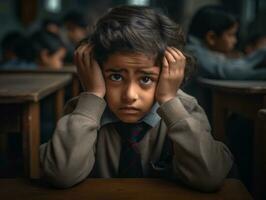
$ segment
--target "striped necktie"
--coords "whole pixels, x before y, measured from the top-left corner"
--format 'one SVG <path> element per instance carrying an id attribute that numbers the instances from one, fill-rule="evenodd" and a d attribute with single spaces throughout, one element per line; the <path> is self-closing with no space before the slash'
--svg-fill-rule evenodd
<path id="1" fill-rule="evenodd" d="M 122 146 L 120 156 L 118 177 L 123 178 L 132 178 L 143 177 L 140 152 L 138 151 L 137 146 L 138 142 L 143 138 L 145 134 L 148 130 L 150 126 L 146 124 L 143 122 L 135 124 L 128 124 L 120 122 L 115 124 L 115 127 L 121 138 Z"/>

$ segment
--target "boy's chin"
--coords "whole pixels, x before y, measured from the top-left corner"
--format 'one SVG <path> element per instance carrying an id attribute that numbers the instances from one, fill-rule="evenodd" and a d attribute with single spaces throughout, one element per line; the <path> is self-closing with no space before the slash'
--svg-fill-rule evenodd
<path id="1" fill-rule="evenodd" d="M 136 123 L 140 121 L 141 119 L 141 117 L 136 117 L 130 116 L 132 117 L 117 117 L 124 123 Z"/>

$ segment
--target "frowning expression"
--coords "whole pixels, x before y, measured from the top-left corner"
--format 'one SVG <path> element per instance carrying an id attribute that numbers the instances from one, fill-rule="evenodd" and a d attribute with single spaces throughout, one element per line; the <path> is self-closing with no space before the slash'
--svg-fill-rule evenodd
<path id="1" fill-rule="evenodd" d="M 153 105 L 158 79 L 159 79 L 160 69 L 159 67 L 155 65 L 155 61 L 154 57 L 143 54 L 137 53 L 116 53 L 111 55 L 103 65 L 103 74 L 105 79 L 106 85 L 106 94 L 105 98 L 110 109 L 120 120 L 126 123 L 134 123 L 138 121 L 148 113 Z"/>

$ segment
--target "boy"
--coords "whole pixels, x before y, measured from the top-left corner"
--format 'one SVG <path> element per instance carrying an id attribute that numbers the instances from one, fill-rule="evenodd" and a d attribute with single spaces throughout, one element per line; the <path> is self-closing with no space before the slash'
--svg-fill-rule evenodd
<path id="1" fill-rule="evenodd" d="M 128 6 L 115 7 L 99 20 L 94 31 L 87 41 L 83 42 L 76 51 L 75 56 L 79 76 L 85 91 L 77 98 L 68 103 L 66 107 L 68 114 L 61 118 L 52 138 L 48 143 L 41 146 L 41 162 L 45 176 L 52 184 L 58 187 L 69 187 L 83 180 L 89 176 L 109 178 L 114 177 L 164 177 L 180 181 L 194 188 L 206 191 L 211 191 L 218 188 L 228 173 L 232 165 L 232 155 L 225 145 L 214 140 L 210 133 L 210 128 L 204 112 L 197 103 L 194 98 L 182 92 L 179 88 L 189 68 L 190 57 L 181 53 L 184 42 L 180 27 L 164 15 L 148 7 Z"/>

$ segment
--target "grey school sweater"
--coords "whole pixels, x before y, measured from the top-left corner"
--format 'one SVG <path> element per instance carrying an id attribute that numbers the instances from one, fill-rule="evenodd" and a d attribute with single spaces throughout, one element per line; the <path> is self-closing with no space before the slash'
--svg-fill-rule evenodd
<path id="1" fill-rule="evenodd" d="M 141 155 L 141 160 L 144 177 L 165 177 L 178 180 L 194 188 L 204 191 L 211 191 L 217 189 L 222 183 L 231 168 L 233 161 L 232 155 L 227 147 L 222 143 L 213 139 L 208 121 L 204 112 L 194 98 L 179 90 L 177 97 L 163 104 L 158 108 L 157 112 L 161 118 L 157 124 L 148 131 L 137 147 Z M 101 118 L 106 106 L 105 100 L 89 93 L 82 93 L 79 97 L 69 102 L 66 107 L 67 114 L 59 120 L 55 131 L 51 140 L 40 146 L 40 152 L 41 164 L 44 177 L 54 186 L 63 188 L 70 187 L 89 177 L 93 174 L 93 176 L 107 178 L 117 177 L 119 160 L 121 147 L 119 134 L 117 133 L 112 124 L 107 124 L 101 127 L 100 124 Z M 167 151 L 165 151 L 166 141 L 170 141 L 172 145 L 171 156 L 165 159 Z"/>

